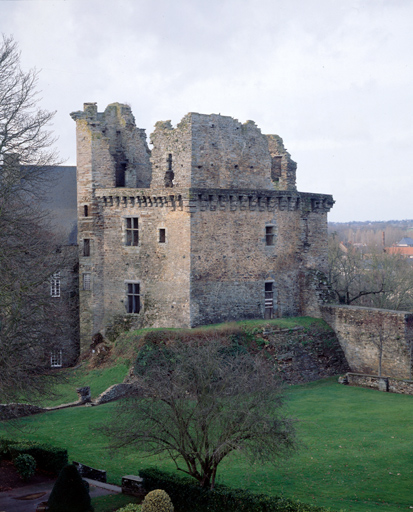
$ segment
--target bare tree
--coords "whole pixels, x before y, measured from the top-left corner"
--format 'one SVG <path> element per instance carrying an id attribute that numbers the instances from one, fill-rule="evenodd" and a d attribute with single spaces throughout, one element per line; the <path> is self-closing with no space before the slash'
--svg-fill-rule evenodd
<path id="1" fill-rule="evenodd" d="M 383 360 L 383 356 L 387 345 L 394 343 L 400 336 L 397 329 L 397 320 L 395 316 L 390 316 L 385 312 L 377 312 L 366 321 L 365 326 L 367 327 L 368 339 L 374 345 L 377 350 L 377 373 L 378 377 L 382 377 Z"/>
<path id="2" fill-rule="evenodd" d="M 0 48 L 0 401 L 32 399 L 46 391 L 47 385 L 42 377 L 46 368 L 50 365 L 50 351 L 55 348 L 67 324 L 62 301 L 50 301 L 50 278 L 66 262 L 66 252 L 58 249 L 58 241 L 49 226 L 47 212 L 41 205 L 51 178 L 51 164 L 57 164 L 56 155 L 52 147 L 54 140 L 47 128 L 54 114 L 38 108 L 37 73 L 34 69 L 24 73 L 20 68 L 20 55 L 13 39 L 4 36 Z"/>
<path id="3" fill-rule="evenodd" d="M 117 449 L 134 445 L 148 455 L 163 454 L 174 460 L 177 469 L 197 479 L 201 486 L 213 488 L 218 466 L 222 460 L 234 452 L 242 452 L 252 461 L 275 462 L 278 457 L 287 454 L 296 447 L 293 421 L 282 415 L 281 410 L 283 399 L 279 383 L 276 379 L 271 364 L 260 357 L 240 352 L 235 347 L 224 347 L 215 340 L 201 343 L 145 346 L 139 353 L 135 368 L 139 386 L 139 395 L 125 400 L 119 404 L 114 421 L 101 429 L 111 438 L 111 447 Z"/>
<path id="4" fill-rule="evenodd" d="M 396 254 L 389 254 L 375 248 L 364 247 L 360 248 L 351 244 L 345 245 L 333 234 L 329 237 L 329 281 L 338 303 L 352 305 L 400 310 L 413 310 L 413 269 L 410 261 Z"/>

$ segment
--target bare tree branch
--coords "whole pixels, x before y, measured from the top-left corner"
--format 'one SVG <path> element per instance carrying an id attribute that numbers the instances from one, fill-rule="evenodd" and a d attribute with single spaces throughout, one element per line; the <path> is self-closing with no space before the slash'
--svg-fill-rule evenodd
<path id="1" fill-rule="evenodd" d="M 4 36 L 0 45 L 0 401 L 34 400 L 49 389 L 43 375 L 50 365 L 50 351 L 57 348 L 71 327 L 62 298 L 50 299 L 50 277 L 68 263 L 69 256 L 65 250 L 57 250 L 61 241 L 52 233 L 47 211 L 40 205 L 44 202 L 47 186 L 52 180 L 50 165 L 58 163 L 53 147 L 54 139 L 47 127 L 55 114 L 38 108 L 37 70 L 25 72 L 20 69 L 20 54 L 13 38 Z"/>
<path id="2" fill-rule="evenodd" d="M 295 432 L 292 420 L 281 414 L 283 399 L 279 381 L 275 377 L 272 366 L 260 357 L 230 350 L 211 338 L 208 342 L 185 344 L 178 343 L 168 346 L 146 346 L 142 348 L 135 367 L 135 372 L 139 387 L 139 395 L 124 401 L 118 406 L 116 417 L 110 425 L 102 426 L 101 430 L 110 437 L 112 449 L 133 445 L 148 455 L 166 454 L 173 459 L 178 469 L 196 478 L 202 487 L 213 487 L 217 468 L 222 460 L 234 452 L 241 452 L 252 461 L 273 462 L 279 457 L 287 454 L 296 448 Z"/>

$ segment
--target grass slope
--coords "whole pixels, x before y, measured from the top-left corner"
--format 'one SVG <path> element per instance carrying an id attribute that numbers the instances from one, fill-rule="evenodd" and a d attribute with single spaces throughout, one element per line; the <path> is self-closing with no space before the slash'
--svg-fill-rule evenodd
<path id="1" fill-rule="evenodd" d="M 67 403 L 75 402 L 79 399 L 76 392 L 76 388 L 90 385 L 92 398 L 96 398 L 100 394 L 112 385 L 123 381 L 128 372 L 129 367 L 124 360 L 110 367 L 88 369 L 85 364 L 76 369 L 68 369 L 63 371 L 66 373 L 64 382 L 53 387 L 54 397 L 43 402 L 43 406 L 54 406 Z"/>
<path id="2" fill-rule="evenodd" d="M 394 512 L 409 509 L 413 504 L 411 485 L 413 478 L 413 432 L 412 415 L 413 397 L 339 385 L 333 378 L 309 384 L 291 387 L 286 391 L 290 399 L 288 404 L 289 412 L 299 420 L 298 430 L 304 446 L 296 455 L 287 461 L 281 461 L 275 466 L 248 466 L 241 456 L 234 456 L 219 467 L 218 481 L 234 487 L 241 487 L 270 494 L 284 494 L 302 501 L 356 512 Z M 89 428 L 105 422 L 116 412 L 116 404 L 111 403 L 97 407 L 84 407 L 57 411 L 21 419 L 22 427 L 30 428 L 31 434 L 24 436 L 34 440 L 45 441 L 68 448 L 70 460 L 77 460 L 97 468 L 107 469 L 109 482 L 120 483 L 121 475 L 136 474 L 140 468 L 155 464 L 164 469 L 175 470 L 168 460 L 149 460 L 133 449 L 128 449 L 125 453 L 110 455 L 106 449 L 107 441 Z"/>

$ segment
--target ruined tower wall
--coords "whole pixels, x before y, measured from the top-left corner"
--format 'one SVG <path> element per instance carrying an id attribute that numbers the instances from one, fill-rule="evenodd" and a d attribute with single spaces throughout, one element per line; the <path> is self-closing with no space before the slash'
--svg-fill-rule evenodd
<path id="1" fill-rule="evenodd" d="M 283 139 L 277 135 L 266 135 L 268 143 L 269 150 L 271 157 L 271 178 L 275 186 L 279 190 L 296 190 L 296 174 L 297 164 L 291 158 L 291 156 L 284 146 Z"/>
<path id="2" fill-rule="evenodd" d="M 128 283 L 140 284 L 140 313 L 129 315 L 136 326 L 171 327 L 190 326 L 189 307 L 190 244 L 189 215 L 180 196 L 167 196 L 164 191 L 158 191 L 157 196 L 149 195 L 147 189 L 101 189 L 99 193 L 99 206 L 102 228 L 99 238 L 98 253 L 103 255 L 101 264 L 96 267 L 95 279 L 103 283 L 102 293 L 98 299 L 100 305 L 95 308 L 95 331 L 104 332 L 115 316 L 124 316 L 128 314 L 127 303 Z M 134 246 L 127 246 L 126 219 L 137 219 L 139 243 Z M 160 239 L 160 230 L 164 230 L 165 237 Z"/>
<path id="3" fill-rule="evenodd" d="M 271 180 L 271 158 L 268 151 L 268 142 L 266 137 L 252 121 L 242 124 L 230 117 L 218 115 L 206 115 L 191 113 L 183 118 L 176 128 L 172 127 L 169 121 L 157 123 L 151 139 L 154 146 L 151 159 L 153 168 L 152 188 L 165 187 L 165 175 L 169 168 L 173 171 L 173 187 L 218 188 L 232 188 L 275 189 Z"/>
<path id="4" fill-rule="evenodd" d="M 195 325 L 246 318 L 263 318 L 268 312 L 268 298 L 274 302 L 271 317 L 307 314 L 311 310 L 314 316 L 320 316 L 320 284 L 316 272 L 325 267 L 327 246 L 326 229 L 321 229 L 326 220 L 326 213 L 316 208 L 319 196 L 294 193 L 268 191 L 224 190 L 213 189 L 207 194 L 192 190 L 193 200 L 191 227 L 191 325 Z M 318 226 L 321 230 L 311 239 L 312 231 Z M 266 288 L 269 284 L 272 294 L 266 294 Z M 322 196 L 331 201 L 331 196 Z"/>
<path id="5" fill-rule="evenodd" d="M 95 190 L 114 186 L 121 173 L 125 184 L 149 186 L 151 177 L 151 169 L 149 159 L 149 150 L 146 143 L 144 131 L 136 128 L 130 108 L 124 105 L 116 104 L 109 105 L 104 113 L 98 113 L 96 103 L 84 103 L 84 110 L 72 113 L 71 117 L 76 121 L 77 163 L 78 242 L 79 248 L 79 304 L 81 351 L 85 350 L 91 342 L 92 335 L 99 331 L 102 321 L 102 298 L 105 292 L 105 282 L 101 275 L 106 255 L 101 250 L 101 241 L 104 237 L 104 223 L 100 216 Z M 84 249 L 87 244 L 90 250 Z"/>
<path id="6" fill-rule="evenodd" d="M 305 314 L 318 315 L 322 292 L 321 273 L 326 268 L 327 230 L 326 213 L 334 203 L 331 196 L 295 192 L 295 165 L 278 136 L 264 136 L 251 120 L 244 124 L 226 116 L 189 113 L 174 129 L 169 122 L 158 122 L 150 139 L 154 146 L 151 155 L 146 143 L 144 130 L 136 128 L 129 106 L 114 103 L 98 114 L 95 104 L 85 104 L 83 111 L 71 114 L 77 123 L 78 165 L 78 207 L 79 223 L 81 348 L 84 352 L 97 332 L 105 333 L 116 317 L 126 318 L 128 324 L 145 327 L 182 327 L 232 320 Z"/>

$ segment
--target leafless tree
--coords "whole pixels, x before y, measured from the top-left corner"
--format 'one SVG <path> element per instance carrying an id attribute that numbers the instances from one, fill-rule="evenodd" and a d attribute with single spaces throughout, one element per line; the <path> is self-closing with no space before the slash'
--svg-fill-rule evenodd
<path id="1" fill-rule="evenodd" d="M 101 429 L 111 438 L 111 447 L 117 449 L 134 445 L 148 455 L 163 454 L 175 461 L 177 469 L 197 479 L 201 486 L 213 488 L 218 466 L 222 460 L 234 452 L 242 452 L 252 461 L 275 462 L 279 456 L 286 455 L 296 447 L 296 442 L 293 421 L 281 413 L 283 398 L 279 383 L 276 379 L 271 364 L 260 357 L 238 352 L 236 347 L 224 347 L 215 340 L 207 342 L 179 343 L 168 346 L 145 345 L 139 353 L 135 368 L 139 386 L 139 395 L 126 400 L 119 404 L 114 421 Z"/>
<path id="2" fill-rule="evenodd" d="M 396 254 L 389 254 L 375 248 L 366 247 L 360 248 L 351 244 L 345 245 L 333 234 L 329 237 L 329 281 L 338 303 L 352 305 L 400 310 L 413 310 L 413 268 L 410 261 Z"/>
<path id="3" fill-rule="evenodd" d="M 397 327 L 397 319 L 395 316 L 389 315 L 385 312 L 377 312 L 368 319 L 365 323 L 367 329 L 369 341 L 374 345 L 377 350 L 377 373 L 378 377 L 382 377 L 383 357 L 386 347 L 386 345 L 394 343 L 395 340 L 399 339 L 399 335 Z"/>
<path id="4" fill-rule="evenodd" d="M 57 249 L 58 241 L 49 227 L 47 212 L 42 206 L 48 184 L 52 179 L 50 166 L 57 163 L 56 154 L 52 147 L 54 140 L 47 127 L 55 114 L 38 108 L 37 73 L 34 69 L 24 73 L 20 67 L 20 55 L 13 39 L 4 36 L 0 48 L 0 401 L 33 399 L 48 388 L 43 378 L 44 371 L 50 364 L 50 350 L 56 347 L 67 324 L 62 301 L 50 301 L 50 278 L 67 260 L 66 251 Z"/>

